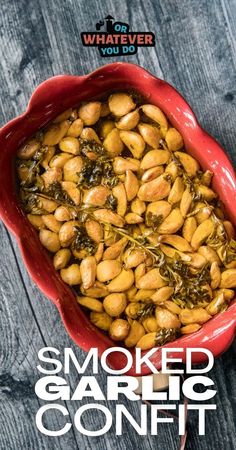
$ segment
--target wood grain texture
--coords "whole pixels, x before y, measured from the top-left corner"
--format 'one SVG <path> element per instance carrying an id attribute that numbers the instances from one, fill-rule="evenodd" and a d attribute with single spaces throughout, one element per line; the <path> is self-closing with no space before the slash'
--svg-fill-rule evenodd
<path id="1" fill-rule="evenodd" d="M 25 110 L 30 95 L 39 83 L 50 76 L 62 73 L 80 74 L 89 72 L 101 65 L 116 60 L 112 58 L 102 59 L 96 49 L 82 47 L 79 36 L 80 32 L 94 29 L 96 21 L 109 13 L 117 19 L 129 22 L 133 31 L 153 31 L 156 35 L 156 47 L 150 49 L 140 48 L 137 55 L 128 58 L 129 62 L 137 63 L 173 84 L 186 98 L 197 115 L 201 125 L 219 141 L 236 165 L 235 143 L 236 139 L 235 119 L 236 110 L 236 0 L 230 0 L 172 0 L 164 2 L 160 0 L 113 0 L 49 0 L 0 0 L 0 30 L 1 90 L 0 105 L 1 125 Z M 160 425 L 158 437 L 151 436 L 139 437 L 126 422 L 123 436 L 117 438 L 113 429 L 104 436 L 97 438 L 87 438 L 79 434 L 74 427 L 64 437 L 52 438 L 41 435 L 35 425 L 35 414 L 41 404 L 34 393 L 34 385 L 39 377 L 37 370 L 37 351 L 44 346 L 55 346 L 62 354 L 64 347 L 72 347 L 81 361 L 85 354 L 73 344 L 64 329 L 56 309 L 38 290 L 29 277 L 22 262 L 16 243 L 1 224 L 0 228 L 1 258 L 0 277 L 0 450 L 62 450 L 88 449 L 101 450 L 138 448 L 142 450 L 174 450 L 178 448 L 177 426 L 173 424 Z M 197 431 L 197 414 L 190 412 L 187 450 L 213 450 L 217 447 L 231 450 L 235 447 L 236 435 L 234 419 L 236 413 L 235 346 L 232 346 L 222 357 L 217 360 L 211 374 L 217 389 L 217 411 L 207 415 L 205 437 L 199 437 Z M 124 399 L 124 403 L 133 415 L 138 419 L 140 402 L 129 402 Z M 86 423 L 102 426 L 102 416 L 89 413 L 86 417 Z M 68 409 L 72 421 L 76 409 L 85 402 L 62 402 Z M 59 426 L 61 417 L 50 414 L 47 425 L 53 429 Z M 78 376 L 73 369 L 69 381 L 73 391 L 77 385 Z M 98 379 L 103 387 L 106 383 L 106 376 L 100 368 Z M 114 414 L 116 402 L 104 402 Z"/>

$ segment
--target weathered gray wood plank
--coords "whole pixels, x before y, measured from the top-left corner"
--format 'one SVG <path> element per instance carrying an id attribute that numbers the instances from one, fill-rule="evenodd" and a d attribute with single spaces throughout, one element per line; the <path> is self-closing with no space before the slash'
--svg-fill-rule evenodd
<path id="1" fill-rule="evenodd" d="M 11 247 L 11 243 L 2 223 L 0 228 L 1 254 L 1 314 L 0 319 L 1 341 L 0 364 L 1 369 L 0 378 L 0 449 L 15 448 L 20 445 L 24 448 L 34 448 L 34 443 L 38 442 L 39 448 L 46 449 L 48 438 L 41 435 L 35 426 L 34 417 L 40 405 L 34 393 L 34 384 L 38 378 L 36 369 L 38 349 L 46 345 L 43 333 L 38 324 L 20 273 L 15 255 Z M 65 436 L 64 444 L 72 449 L 77 448 L 73 438 L 70 443 L 72 432 Z M 58 427 L 58 418 L 53 416 L 50 426 Z M 61 448 L 59 439 L 55 438 L 52 448 Z"/>
<path id="2" fill-rule="evenodd" d="M 30 95 L 38 83 L 55 74 L 62 73 L 82 74 L 88 72 L 105 63 L 114 62 L 113 58 L 101 59 L 96 49 L 82 48 L 79 36 L 80 32 L 93 29 L 97 20 L 109 13 L 117 19 L 129 21 L 132 30 L 155 31 L 157 48 L 139 50 L 137 56 L 129 57 L 130 62 L 138 63 L 176 86 L 189 102 L 204 128 L 219 140 L 235 163 L 236 159 L 235 145 L 236 139 L 235 121 L 236 107 L 236 0 L 219 0 L 177 1 L 162 2 L 158 0 L 135 1 L 67 0 L 35 1 L 0 0 L 0 30 L 1 92 L 0 105 L 1 123 L 6 122 L 24 110 Z M 41 435 L 35 427 L 34 416 L 40 404 L 33 392 L 33 386 L 38 377 L 36 370 L 38 349 L 45 345 L 56 346 L 61 352 L 65 346 L 72 347 L 82 360 L 84 353 L 73 344 L 63 328 L 57 310 L 38 290 L 31 281 L 24 267 L 15 243 L 1 225 L 0 232 L 1 251 L 0 292 L 1 297 L 0 332 L 0 450 L 37 449 L 90 449 L 101 450 L 114 448 L 121 450 L 138 447 L 142 450 L 155 449 L 177 449 L 176 426 L 170 425 L 161 426 L 158 437 L 138 437 L 126 423 L 124 436 L 115 438 L 114 429 L 102 438 L 88 439 L 73 430 L 63 437 L 51 439 Z M 233 450 L 236 437 L 233 416 L 236 412 L 235 357 L 235 347 L 231 347 L 229 351 L 218 359 L 212 372 L 218 391 L 217 401 L 218 411 L 207 416 L 207 437 L 197 437 L 197 414 L 190 414 L 189 439 L 187 448 L 193 450 L 214 449 L 218 446 L 227 450 Z M 131 404 L 124 400 L 125 404 L 137 418 L 140 404 Z M 67 405 L 72 418 L 80 402 L 71 403 Z M 79 379 L 72 370 L 70 384 L 73 390 Z M 59 417 L 50 416 L 50 427 L 58 426 Z M 98 378 L 103 386 L 106 381 L 105 374 L 100 370 Z M 92 415 L 88 420 L 102 424 L 101 417 Z M 114 413 L 114 402 L 105 402 Z"/>

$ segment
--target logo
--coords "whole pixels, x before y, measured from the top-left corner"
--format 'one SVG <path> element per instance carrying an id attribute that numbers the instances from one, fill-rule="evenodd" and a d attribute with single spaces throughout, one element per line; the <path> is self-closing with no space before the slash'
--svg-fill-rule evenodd
<path id="1" fill-rule="evenodd" d="M 82 45 L 88 47 L 98 47 L 101 57 L 118 56 L 122 56 L 133 55 L 137 53 L 139 47 L 151 47 L 155 46 L 155 35 L 151 32 L 133 32 L 129 31 L 129 24 L 122 22 L 113 22 L 114 18 L 109 15 L 102 20 L 99 20 L 96 24 L 96 32 L 82 32 L 81 35 Z"/>

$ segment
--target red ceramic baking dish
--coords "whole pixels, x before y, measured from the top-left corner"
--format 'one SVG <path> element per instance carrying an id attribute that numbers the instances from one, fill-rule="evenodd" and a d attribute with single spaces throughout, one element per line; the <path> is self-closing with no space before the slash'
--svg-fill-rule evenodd
<path id="1" fill-rule="evenodd" d="M 23 260 L 31 277 L 44 294 L 56 305 L 66 328 L 71 337 L 78 346 L 87 351 L 92 347 L 98 347 L 99 355 L 114 344 L 108 337 L 93 326 L 76 301 L 73 292 L 60 278 L 53 266 L 50 256 L 40 243 L 37 233 L 28 221 L 26 216 L 21 209 L 19 202 L 14 164 L 14 158 L 18 147 L 39 129 L 67 108 L 76 105 L 82 101 L 101 97 L 114 90 L 134 89 L 141 93 L 149 102 L 155 104 L 161 108 L 175 127 L 179 130 L 183 137 L 187 151 L 199 161 L 204 170 L 209 169 L 214 173 L 213 187 L 225 205 L 230 219 L 236 225 L 236 177 L 230 162 L 220 145 L 200 127 L 194 114 L 188 104 L 178 92 L 171 86 L 137 65 L 118 62 L 104 66 L 85 76 L 76 76 L 64 75 L 53 77 L 40 84 L 34 92 L 29 102 L 26 112 L 11 121 L 0 130 L 0 215 L 5 225 L 14 235 L 20 248 Z M 235 334 L 236 316 L 236 302 L 232 302 L 228 310 L 217 315 L 204 325 L 201 330 L 193 334 L 184 336 L 164 347 L 178 347 L 184 350 L 171 355 L 176 358 L 182 356 L 187 348 L 203 347 L 212 351 L 216 357 L 227 349 L 233 340 Z M 109 362 L 112 367 L 118 369 L 124 366 L 124 360 L 120 353 L 112 353 Z M 158 370 L 161 364 L 161 353 L 158 349 L 151 359 Z M 200 352 L 194 354 L 194 363 L 200 363 L 204 361 L 204 356 Z M 149 367 L 143 367 L 142 375 L 150 373 Z M 134 365 L 127 374 L 135 375 Z"/>

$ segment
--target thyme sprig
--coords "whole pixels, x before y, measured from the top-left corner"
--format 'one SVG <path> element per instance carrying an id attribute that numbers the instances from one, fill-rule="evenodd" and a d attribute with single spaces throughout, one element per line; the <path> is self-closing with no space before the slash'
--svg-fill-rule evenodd
<path id="1" fill-rule="evenodd" d="M 154 259 L 156 261 L 159 259 L 161 250 L 160 251 L 159 246 L 157 247 L 152 246 L 148 244 L 145 238 L 139 239 L 141 240 L 136 239 L 128 233 L 125 229 L 116 227 L 114 227 L 110 224 L 105 224 L 109 226 L 109 227 L 122 236 L 125 237 L 131 242 L 142 249 L 150 254 Z M 103 223 L 105 222 L 100 222 Z"/>

